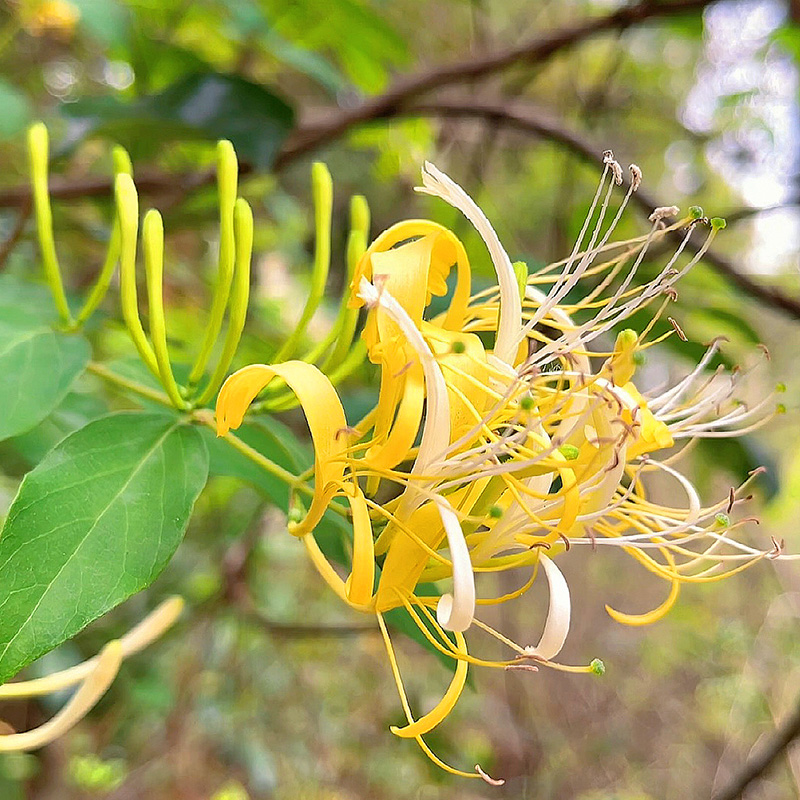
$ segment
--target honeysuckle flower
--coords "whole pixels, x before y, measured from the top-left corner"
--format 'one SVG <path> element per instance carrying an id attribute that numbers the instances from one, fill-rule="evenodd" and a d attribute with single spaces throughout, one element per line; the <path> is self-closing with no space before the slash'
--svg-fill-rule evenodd
<path id="1" fill-rule="evenodd" d="M 677 295 L 673 284 L 699 261 L 725 221 L 705 218 L 698 208 L 674 222 L 678 208 L 655 208 L 645 235 L 614 242 L 611 237 L 642 177 L 638 167 L 630 166 L 629 189 L 611 215 L 613 191 L 623 180 L 623 169 L 608 150 L 598 188 L 570 256 L 531 275 L 524 264 L 513 264 L 487 217 L 462 188 L 431 164 L 424 165 L 422 192 L 441 198 L 463 213 L 484 241 L 496 275 L 496 285 L 471 297 L 470 262 L 455 234 L 426 219 L 401 222 L 378 236 L 357 264 L 350 290 L 350 305 L 366 309 L 363 337 L 370 361 L 381 371 L 377 405 L 361 420 L 349 425 L 335 388 L 319 368 L 299 361 L 245 367 L 227 379 L 216 402 L 219 435 L 239 426 L 250 404 L 272 380 L 281 380 L 295 393 L 306 417 L 315 449 L 314 494 L 307 512 L 295 505 L 288 530 L 303 541 L 316 568 L 338 596 L 352 608 L 377 615 L 408 724 L 391 730 L 400 737 L 413 738 L 433 761 L 452 773 L 494 781 L 478 766 L 473 774 L 442 763 L 421 738 L 448 716 L 463 689 L 469 663 L 504 669 L 534 670 L 543 664 L 569 671 L 602 673 L 602 661 L 576 667 L 555 663 L 570 629 L 571 603 L 568 584 L 556 562 L 574 545 L 619 546 L 670 587 L 664 603 L 647 614 L 630 614 L 606 607 L 616 621 L 637 626 L 657 621 L 675 604 L 682 583 L 718 580 L 769 556 L 782 557 L 775 547 L 761 549 L 734 538 L 745 520 L 732 520 L 731 511 L 745 501 L 744 486 L 706 507 L 690 481 L 675 466 L 683 440 L 745 433 L 769 420 L 772 395 L 751 407 L 735 402 L 745 373 L 706 372 L 721 344 L 713 341 L 696 369 L 675 385 L 650 395 L 637 385 L 636 371 L 642 352 L 660 340 L 650 338 L 653 325 Z M 408 702 L 383 613 L 404 607 L 432 646 L 456 661 L 454 676 L 440 703 L 416 719 Z M 514 600 L 532 587 L 540 568 L 550 589 L 549 609 L 538 643 L 521 646 L 478 619 L 479 607 Z M 350 573 L 329 562 L 314 539 L 314 529 L 328 506 L 343 501 L 350 507 L 353 528 Z M 635 278 L 652 244 L 680 231 L 683 239 L 654 279 L 637 284 Z M 517 590 L 499 597 L 480 593 L 480 573 L 529 568 L 531 574 Z M 476 627 L 499 639 L 510 651 L 506 661 L 485 660 L 469 653 L 463 632 Z M 653 472 L 677 486 L 675 506 L 651 501 L 644 483 Z M 693 257 L 683 255 L 691 233 L 699 224 L 709 232 Z M 625 321 L 643 310 L 650 316 L 642 331 L 623 327 Z M 446 310 L 435 316 L 428 311 L 433 296 L 449 296 Z M 578 285 L 591 286 L 576 301 Z M 435 597 L 421 587 L 436 585 Z"/>
<path id="2" fill-rule="evenodd" d="M 124 659 L 144 649 L 172 626 L 183 609 L 183 599 L 173 596 L 162 603 L 141 622 L 120 639 L 109 642 L 98 655 L 73 667 L 35 679 L 6 683 L 0 686 L 0 701 L 34 697 L 50 694 L 77 686 L 75 693 L 54 717 L 33 730 L 22 732 L 0 732 L 0 753 L 36 750 L 53 741 L 71 729 L 93 708 L 106 692 L 115 678 Z M 9 727 L 0 722 L 0 727 Z"/>

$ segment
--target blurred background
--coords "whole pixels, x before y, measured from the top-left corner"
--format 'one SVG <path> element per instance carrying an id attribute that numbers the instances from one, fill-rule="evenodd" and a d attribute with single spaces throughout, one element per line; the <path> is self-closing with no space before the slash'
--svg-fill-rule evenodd
<path id="1" fill-rule="evenodd" d="M 629 210 L 619 236 L 642 233 L 652 205 L 697 205 L 729 222 L 705 260 L 682 283 L 673 314 L 691 342 L 671 338 L 648 352 L 647 381 L 684 375 L 707 340 L 725 334 L 728 365 L 762 362 L 755 392 L 786 384 L 786 413 L 763 430 L 735 441 L 712 440 L 695 448 L 686 467 L 707 500 L 720 498 L 759 464 L 769 468 L 755 489 L 751 541 L 768 550 L 771 535 L 800 551 L 800 372 L 799 5 L 793 0 L 649 0 L 629 5 L 611 0 L 191 0 L 4 0 L 0 6 L 0 269 L 23 276 L 39 274 L 29 200 L 24 129 L 42 118 L 51 130 L 54 210 L 59 252 L 71 288 L 89 286 L 103 257 L 110 221 L 111 145 L 118 141 L 130 149 L 143 204 L 161 208 L 169 236 L 166 292 L 173 354 L 197 340 L 213 283 L 217 242 L 214 140 L 231 138 L 243 165 L 242 191 L 256 212 L 254 311 L 237 363 L 268 361 L 303 306 L 313 246 L 310 164 L 324 159 L 335 177 L 334 256 L 327 304 L 315 318 L 311 336 L 326 331 L 341 293 L 349 196 L 361 192 L 371 204 L 374 234 L 404 217 L 428 216 L 453 228 L 466 245 L 481 282 L 492 272 L 479 240 L 453 209 L 413 192 L 423 160 L 431 159 L 471 192 L 494 223 L 511 257 L 539 266 L 567 256 L 594 193 L 603 149 L 643 169 L 642 204 Z M 30 674 L 73 663 L 137 620 L 162 597 L 178 591 L 189 603 L 182 621 L 164 640 L 130 661 L 99 707 L 75 731 L 40 753 L 0 758 L 1 800 L 150 799 L 154 800 L 526 798 L 569 800 L 659 800 L 707 797 L 722 792 L 800 704 L 800 572 L 766 561 L 725 583 L 687 587 L 668 618 L 650 628 L 622 628 L 605 615 L 604 604 L 638 613 L 661 603 L 665 588 L 623 554 L 583 550 L 563 562 L 573 593 L 575 623 L 563 655 L 568 664 L 603 658 L 606 676 L 472 671 L 472 682 L 451 718 L 429 736 L 431 745 L 447 760 L 469 769 L 476 762 L 507 781 L 503 789 L 451 778 L 387 730 L 402 714 L 374 621 L 347 613 L 312 570 L 273 498 L 274 488 L 220 475 L 208 482 L 179 553 L 155 585 L 43 660 Z M 2 446 L 0 512 L 5 512 L 26 469 L 98 401 L 88 384 L 41 427 Z M 397 642 L 416 708 L 430 704 L 450 678 L 437 659 L 410 640 Z M 757 800 L 800 798 L 800 746 L 788 745 L 743 796 Z M 517 641 L 536 641 L 545 614 L 547 595 L 537 585 L 528 597 L 500 608 L 494 622 Z M 108 359 L 131 355 L 131 348 L 111 296 L 106 324 L 93 343 Z M 354 419 L 376 393 L 374 378 L 367 369 L 342 387 L 344 402 Z M 42 720 L 61 700 L 14 707 L 6 716 L 22 727 Z M 304 430 L 296 412 L 281 417 L 288 430 Z M 493 644 L 479 639 L 473 646 L 491 655 Z M 654 256 L 644 276 L 664 263 Z"/>

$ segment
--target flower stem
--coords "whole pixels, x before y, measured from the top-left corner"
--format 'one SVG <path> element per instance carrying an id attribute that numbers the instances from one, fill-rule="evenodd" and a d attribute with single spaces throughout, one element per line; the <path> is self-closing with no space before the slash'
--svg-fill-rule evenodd
<path id="1" fill-rule="evenodd" d="M 90 362 L 87 368 L 88 371 L 105 381 L 117 387 L 131 392 L 139 396 L 147 399 L 169 408 L 174 408 L 173 403 L 167 395 L 138 382 L 124 377 L 117 374 L 108 369 L 105 365 L 97 362 Z"/>

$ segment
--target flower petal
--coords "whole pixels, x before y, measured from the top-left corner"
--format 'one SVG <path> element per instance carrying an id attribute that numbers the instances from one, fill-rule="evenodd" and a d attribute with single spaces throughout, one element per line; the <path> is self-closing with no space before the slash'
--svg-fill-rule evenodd
<path id="1" fill-rule="evenodd" d="M 428 161 L 422 170 L 423 187 L 418 187 L 417 191 L 437 196 L 459 210 L 470 221 L 482 238 L 488 249 L 497 274 L 501 297 L 500 318 L 494 350 L 496 356 L 507 363 L 512 364 L 518 347 L 522 329 L 521 317 L 522 311 L 520 291 L 511 261 L 487 217 L 470 196 L 454 181 Z"/>
<path id="2" fill-rule="evenodd" d="M 543 632 L 539 642 L 535 647 L 526 648 L 526 653 L 547 660 L 552 659 L 561 651 L 569 631 L 571 614 L 571 602 L 569 588 L 563 575 L 554 562 L 544 554 L 540 554 L 539 558 L 549 584 L 550 594 L 548 613 Z"/>
<path id="3" fill-rule="evenodd" d="M 473 621 L 475 610 L 475 589 L 474 574 L 468 548 L 459 520 L 452 507 L 446 499 L 436 496 L 435 500 L 447 537 L 451 560 L 454 586 L 452 594 L 444 594 L 439 600 L 436 611 L 439 624 L 447 630 L 460 632 L 466 630 Z"/>
<path id="4" fill-rule="evenodd" d="M 311 506 L 305 518 L 297 523 L 290 523 L 289 531 L 299 538 L 312 531 L 325 512 L 330 498 L 326 490 L 329 485 L 339 486 L 343 483 L 345 466 L 344 459 L 348 442 L 343 432 L 347 430 L 346 417 L 337 393 L 329 379 L 316 366 L 300 361 L 290 361 L 282 364 L 270 365 L 256 364 L 245 367 L 228 377 L 219 393 L 216 409 L 218 435 L 224 435 L 231 429 L 239 426 L 249 405 L 263 388 L 275 377 L 283 379 L 299 400 L 308 424 L 315 450 L 315 490 Z"/>

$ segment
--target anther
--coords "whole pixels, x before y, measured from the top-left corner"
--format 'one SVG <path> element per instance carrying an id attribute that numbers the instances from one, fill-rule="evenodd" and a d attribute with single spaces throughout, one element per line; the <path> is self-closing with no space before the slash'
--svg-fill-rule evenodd
<path id="1" fill-rule="evenodd" d="M 734 505 L 735 501 L 735 489 L 731 486 L 730 490 L 728 503 L 726 509 L 726 513 L 730 513 Z"/>
<path id="2" fill-rule="evenodd" d="M 663 294 L 667 295 L 674 303 L 678 300 L 678 294 L 677 290 L 673 287 L 670 286 L 663 289 Z"/>
<path id="3" fill-rule="evenodd" d="M 528 548 L 529 551 L 537 547 L 547 550 L 551 550 L 551 546 L 549 543 L 541 541 L 543 542 L 536 542 L 531 544 Z"/>
<path id="4" fill-rule="evenodd" d="M 586 532 L 591 542 L 591 548 L 593 552 L 597 552 L 597 539 L 595 531 L 592 527 L 587 527 Z"/>
<path id="5" fill-rule="evenodd" d="M 668 316 L 668 320 L 672 326 L 679 338 L 684 342 L 688 342 L 688 339 L 683 331 L 679 325 L 674 318 Z"/>
<path id="6" fill-rule="evenodd" d="M 633 192 L 637 191 L 642 181 L 642 172 L 640 168 L 635 164 L 630 164 L 629 169 L 631 176 L 631 188 Z"/>
<path id="7" fill-rule="evenodd" d="M 765 356 L 768 361 L 771 361 L 771 355 L 769 350 L 765 344 L 761 343 L 760 343 L 756 346 L 763 352 Z"/>
<path id="8" fill-rule="evenodd" d="M 775 559 L 779 557 L 784 552 L 785 546 L 785 539 L 777 540 L 775 536 L 770 536 L 771 540 L 773 544 L 773 550 L 767 553 L 767 557 L 771 559 Z"/>
<path id="9" fill-rule="evenodd" d="M 656 223 L 668 218 L 677 216 L 680 212 L 679 206 L 665 206 L 663 207 L 657 207 L 648 218 L 650 222 Z"/>
<path id="10" fill-rule="evenodd" d="M 406 372 L 414 366 L 415 362 L 413 361 L 408 361 L 399 371 L 392 376 L 394 378 L 398 378 L 405 374 Z"/>

